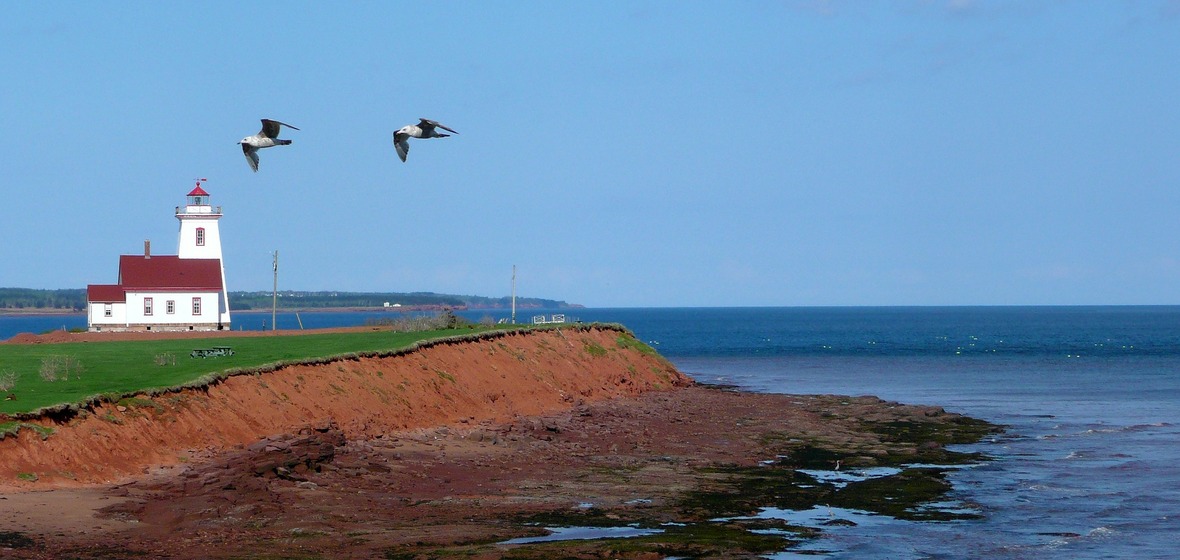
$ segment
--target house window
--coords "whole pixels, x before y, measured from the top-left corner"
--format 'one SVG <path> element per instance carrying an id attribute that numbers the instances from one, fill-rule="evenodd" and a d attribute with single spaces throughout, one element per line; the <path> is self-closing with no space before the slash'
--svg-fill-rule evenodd
<path id="1" fill-rule="evenodd" d="M 166 300 L 166 314 L 175 314 L 175 300 Z"/>
<path id="2" fill-rule="evenodd" d="M 196 229 L 196 246 L 205 246 L 205 230 L 202 226 Z"/>
<path id="3" fill-rule="evenodd" d="M 112 304 L 108 303 L 104 305 L 104 317 L 112 317 Z"/>
<path id="4" fill-rule="evenodd" d="M 201 298 L 195 296 L 192 300 L 192 314 L 195 316 L 201 316 Z"/>
<path id="5" fill-rule="evenodd" d="M 148 297 L 144 299 L 144 316 L 153 316 L 153 298 Z"/>

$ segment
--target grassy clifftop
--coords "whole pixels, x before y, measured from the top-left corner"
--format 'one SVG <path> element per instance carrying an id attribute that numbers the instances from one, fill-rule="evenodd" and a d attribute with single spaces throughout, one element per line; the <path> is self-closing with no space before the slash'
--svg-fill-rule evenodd
<path id="1" fill-rule="evenodd" d="M 0 344 L 0 413 L 12 416 L 33 415 L 95 400 L 111 399 L 125 394 L 204 384 L 214 378 L 290 364 L 337 357 L 398 352 L 413 348 L 424 342 L 505 330 L 492 327 L 472 326 L 465 328 L 409 332 L 374 331 L 251 337 L 215 335 L 168 339 L 48 344 Z M 207 358 L 192 358 L 192 350 L 226 345 L 233 349 L 233 355 Z"/>

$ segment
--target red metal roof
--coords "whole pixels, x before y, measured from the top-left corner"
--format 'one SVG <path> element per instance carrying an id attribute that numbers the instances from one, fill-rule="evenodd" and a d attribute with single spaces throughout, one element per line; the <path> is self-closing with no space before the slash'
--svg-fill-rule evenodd
<path id="1" fill-rule="evenodd" d="M 88 302 L 114 303 L 115 302 L 126 302 L 125 292 L 122 286 L 118 285 L 92 285 L 87 286 L 87 298 Z"/>
<path id="2" fill-rule="evenodd" d="M 119 282 L 123 290 L 188 291 L 222 291 L 220 259 L 181 259 L 177 256 L 153 256 L 149 258 L 142 255 L 120 255 Z"/>
<path id="3" fill-rule="evenodd" d="M 207 192 L 203 190 L 199 183 L 187 196 L 210 196 Z"/>

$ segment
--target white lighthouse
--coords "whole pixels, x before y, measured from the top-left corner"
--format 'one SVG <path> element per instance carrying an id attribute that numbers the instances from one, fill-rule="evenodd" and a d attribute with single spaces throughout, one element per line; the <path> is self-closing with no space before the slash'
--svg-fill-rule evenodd
<path id="1" fill-rule="evenodd" d="M 176 208 L 176 217 L 180 223 L 177 255 L 179 259 L 216 259 L 219 264 L 222 290 L 218 311 L 221 324 L 229 325 L 228 293 L 225 280 L 225 272 L 218 223 L 222 215 L 220 206 L 215 207 L 211 205 L 210 195 L 201 186 L 202 179 L 197 181 L 195 188 L 186 195 L 187 201 L 183 209 Z"/>
<path id="2" fill-rule="evenodd" d="M 175 216 L 180 221 L 178 255 L 152 255 L 149 243 L 145 242 L 143 255 L 120 255 L 118 284 L 92 284 L 88 286 L 88 322 L 90 330 L 227 330 L 231 325 L 218 222 L 222 215 L 221 208 L 210 205 L 210 196 L 201 186 L 202 178 L 188 194 L 185 206 L 176 206 Z"/>

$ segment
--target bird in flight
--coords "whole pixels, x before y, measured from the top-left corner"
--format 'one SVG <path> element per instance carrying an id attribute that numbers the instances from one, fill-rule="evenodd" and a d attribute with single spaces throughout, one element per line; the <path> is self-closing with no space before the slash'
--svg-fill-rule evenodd
<path id="1" fill-rule="evenodd" d="M 243 138 L 239 143 L 248 162 L 253 171 L 257 173 L 259 163 L 258 150 L 278 145 L 288 145 L 293 142 L 289 140 L 277 139 L 282 125 L 298 131 L 299 128 L 279 121 L 267 119 L 261 119 L 262 125 L 261 131 L 257 134 Z"/>
<path id="2" fill-rule="evenodd" d="M 393 139 L 398 155 L 403 162 L 406 161 L 409 149 L 408 138 L 439 138 L 451 136 L 450 135 L 437 132 L 435 128 L 439 128 L 455 134 L 459 134 L 454 130 L 433 120 L 421 118 L 417 125 L 408 125 L 403 127 L 394 133 Z"/>

